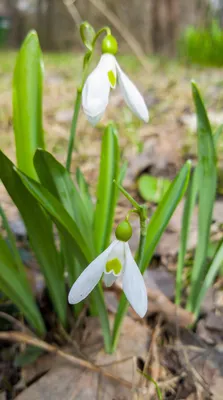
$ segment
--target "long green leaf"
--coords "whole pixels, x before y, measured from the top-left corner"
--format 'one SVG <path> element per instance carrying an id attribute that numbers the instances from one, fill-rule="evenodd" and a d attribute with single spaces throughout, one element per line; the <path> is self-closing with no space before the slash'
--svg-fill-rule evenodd
<path id="1" fill-rule="evenodd" d="M 92 225 L 88 215 L 88 209 L 83 201 L 77 188 L 74 184 L 67 170 L 49 153 L 43 150 L 37 150 L 34 159 L 34 164 L 39 178 L 42 184 L 48 189 L 50 193 L 58 199 L 76 223 L 83 237 L 87 237 L 88 245 L 94 254 Z"/>
<path id="2" fill-rule="evenodd" d="M 88 217 L 91 223 L 92 224 L 93 224 L 94 210 L 94 206 L 89 190 L 89 186 L 86 181 L 84 176 L 79 167 L 76 170 L 76 178 L 80 192 L 81 197 L 85 205 L 85 207 L 87 211 Z"/>
<path id="3" fill-rule="evenodd" d="M 62 234 L 65 234 L 65 241 L 68 233 L 71 240 L 73 238 L 73 251 L 76 257 L 82 266 L 85 262 L 86 265 L 92 261 L 93 256 L 89 248 L 83 238 L 74 220 L 72 219 L 63 206 L 47 189 L 18 170 L 17 172 L 30 192 L 47 211 L 58 226 L 58 227 Z M 102 327 L 104 338 L 106 351 L 109 352 L 111 348 L 111 342 L 109 322 L 100 283 L 99 283 L 92 293 L 94 300 L 97 305 L 98 312 Z"/>
<path id="4" fill-rule="evenodd" d="M 142 274 L 148 266 L 151 260 L 154 253 L 156 247 L 160 239 L 168 224 L 170 219 L 186 190 L 188 183 L 190 175 L 191 162 L 187 161 L 177 176 L 171 184 L 168 190 L 159 204 L 151 219 L 147 229 L 144 251 L 140 268 Z M 113 351 L 115 350 L 120 332 L 121 323 L 127 310 L 128 304 L 127 300 L 124 294 L 122 294 L 115 319 L 113 331 L 112 346 Z"/>
<path id="5" fill-rule="evenodd" d="M 213 207 L 216 193 L 217 177 L 216 156 L 214 142 L 210 123 L 202 100 L 199 92 L 194 82 L 192 82 L 192 89 L 194 101 L 196 109 L 197 119 L 198 147 L 198 198 L 199 202 L 198 223 L 198 242 L 196 250 L 194 265 L 193 264 L 191 279 L 191 287 L 187 305 L 188 310 L 193 312 L 195 308 L 198 295 L 207 270 L 206 263 L 212 215 Z"/>
<path id="6" fill-rule="evenodd" d="M 32 326 L 39 335 L 45 335 L 45 328 L 43 320 L 41 315 L 38 309 L 32 294 L 27 278 L 22 274 L 18 270 L 14 258 L 5 241 L 0 234 L 0 289 L 11 299 L 24 315 L 27 320 Z"/>
<path id="7" fill-rule="evenodd" d="M 17 170 L 17 172 L 25 185 L 30 192 L 45 209 L 50 215 L 57 225 L 62 234 L 65 234 L 65 241 L 67 234 L 73 241 L 73 252 L 82 266 L 85 262 L 85 266 L 90 263 L 94 256 L 87 245 L 80 232 L 75 222 L 68 213 L 60 202 L 44 187 L 21 172 Z M 111 351 L 111 338 L 108 317 L 100 284 L 98 284 L 92 294 L 95 302 L 97 305 L 98 312 L 102 327 L 104 338 L 106 351 Z"/>
<path id="8" fill-rule="evenodd" d="M 118 180 L 119 172 L 119 149 L 117 136 L 114 128 L 111 123 L 105 130 L 102 140 L 100 165 L 100 169 L 97 192 L 97 200 L 94 223 L 94 234 L 97 253 L 99 253 L 105 249 L 109 245 L 110 237 L 112 231 L 114 215 L 117 198 L 117 188 L 113 181 Z"/>
<path id="9" fill-rule="evenodd" d="M 14 169 L 15 168 L 12 162 L 0 150 L 0 178 L 13 201 L 17 207 L 21 214 L 27 229 L 31 245 L 33 249 L 45 278 L 52 302 L 62 324 L 65 326 L 67 316 L 66 312 L 67 306 L 67 299 L 64 280 L 63 277 L 63 270 L 60 257 L 57 251 L 54 240 L 54 236 L 52 228 L 52 224 L 49 218 L 40 206 L 36 200 L 29 192 Z"/>
<path id="10" fill-rule="evenodd" d="M 207 273 L 205 277 L 204 281 L 200 287 L 200 291 L 199 292 L 194 311 L 196 317 L 199 315 L 200 307 L 206 293 L 209 288 L 213 283 L 221 267 L 223 259 L 223 241 L 222 241 L 219 246 L 217 251 L 210 265 Z"/>
<path id="11" fill-rule="evenodd" d="M 82 262 L 85 260 L 88 262 L 90 262 L 92 258 L 92 253 L 82 235 L 77 225 L 61 203 L 42 185 L 27 176 L 20 171 L 16 169 L 16 173 L 21 177 L 22 181 L 28 190 L 45 209 L 57 225 L 59 229 L 63 228 L 67 232 L 68 232 L 73 239 L 74 246 L 73 250 L 75 253 L 77 258 Z"/>
<path id="12" fill-rule="evenodd" d="M 181 295 L 183 274 L 183 270 L 185 259 L 187 248 L 188 238 L 191 221 L 192 216 L 196 202 L 198 190 L 198 177 L 197 170 L 196 168 L 189 184 L 185 202 L 181 225 L 180 246 L 178 257 L 177 271 L 176 280 L 176 297 L 175 302 L 179 305 L 181 301 Z"/>
<path id="13" fill-rule="evenodd" d="M 15 137 L 17 162 L 19 168 L 31 177 L 36 178 L 36 173 L 33 164 L 33 157 L 37 147 L 44 147 L 44 137 L 42 123 L 42 95 L 43 73 L 43 66 L 42 55 L 36 31 L 31 31 L 27 36 L 21 48 L 17 58 L 14 74 L 13 85 L 13 121 Z"/>

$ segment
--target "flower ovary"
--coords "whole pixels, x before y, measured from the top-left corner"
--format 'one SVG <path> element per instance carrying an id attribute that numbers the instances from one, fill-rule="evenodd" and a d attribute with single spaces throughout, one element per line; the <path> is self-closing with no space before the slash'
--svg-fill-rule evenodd
<path id="1" fill-rule="evenodd" d="M 110 35 L 105 36 L 105 37 L 102 42 L 102 53 L 107 53 L 115 55 L 117 53 L 118 49 L 118 45 L 117 41 L 114 36 Z"/>
<path id="2" fill-rule="evenodd" d="M 129 222 L 125 220 L 126 221 L 123 221 L 119 224 L 118 225 L 115 232 L 116 237 L 118 240 L 126 242 L 131 238 L 132 234 L 132 228 Z"/>

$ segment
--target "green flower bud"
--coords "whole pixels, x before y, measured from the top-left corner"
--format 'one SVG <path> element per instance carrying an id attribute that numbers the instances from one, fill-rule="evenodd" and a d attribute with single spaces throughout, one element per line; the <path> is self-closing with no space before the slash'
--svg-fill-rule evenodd
<path id="1" fill-rule="evenodd" d="M 129 222 L 125 220 L 126 221 L 123 221 L 119 224 L 118 225 L 115 232 L 116 237 L 118 240 L 126 242 L 131 238 L 132 234 L 132 228 Z"/>
<path id="2" fill-rule="evenodd" d="M 86 21 L 85 21 L 81 23 L 80 28 L 80 32 L 81 38 L 85 46 L 91 51 L 92 51 L 92 44 L 96 33 L 95 32 L 94 28 Z"/>
<path id="3" fill-rule="evenodd" d="M 102 42 L 102 53 L 109 53 L 115 55 L 117 53 L 118 49 L 118 45 L 117 41 L 114 36 L 110 35 L 106 35 Z"/>

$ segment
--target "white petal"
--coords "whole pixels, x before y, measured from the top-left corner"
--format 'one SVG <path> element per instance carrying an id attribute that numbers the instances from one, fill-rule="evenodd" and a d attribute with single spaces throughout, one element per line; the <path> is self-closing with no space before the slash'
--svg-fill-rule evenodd
<path id="1" fill-rule="evenodd" d="M 103 54 L 97 66 L 88 77 L 84 85 L 82 96 L 82 104 L 84 112 L 92 125 L 96 125 L 102 116 L 108 104 L 110 91 L 110 87 L 114 87 L 109 80 L 108 74 L 111 70 L 116 78 L 116 61 L 114 56 L 110 54 Z"/>
<path id="2" fill-rule="evenodd" d="M 104 273 L 104 275 L 103 279 L 106 286 L 108 287 L 112 286 L 112 285 L 115 281 L 117 278 L 117 276 L 113 274 L 112 270 L 110 273 Z"/>
<path id="3" fill-rule="evenodd" d="M 109 253 L 107 261 L 117 258 L 120 262 L 122 265 L 122 267 L 124 267 L 125 261 L 125 242 L 117 240 L 116 240 L 112 243 L 114 243 L 114 247 L 113 247 L 111 252 Z M 116 275 L 119 276 L 120 274 Z"/>
<path id="4" fill-rule="evenodd" d="M 110 246 L 93 261 L 89 265 L 81 274 L 75 282 L 72 287 L 69 293 L 68 300 L 69 304 L 75 304 L 81 301 L 86 298 L 91 291 L 92 291 L 99 281 L 101 277 L 104 270 L 104 267 L 106 263 L 108 255 L 114 246 L 115 244 L 115 240 Z"/>
<path id="5" fill-rule="evenodd" d="M 112 84 L 110 80 L 109 82 L 111 87 L 114 88 L 115 88 L 116 84 L 116 78 L 117 74 L 116 65 L 116 61 L 115 57 L 111 54 L 106 53 L 104 54 L 103 54 L 100 61 L 100 65 L 103 70 L 104 71 L 105 71 L 109 81 L 109 75 L 108 77 L 109 72 L 112 72 L 115 79 L 115 84 Z"/>
<path id="6" fill-rule="evenodd" d="M 143 318 L 147 311 L 148 305 L 147 292 L 143 277 L 131 253 L 128 243 L 125 243 L 125 249 L 126 261 L 124 269 L 123 278 L 123 290 L 129 302 L 138 315 Z"/>
<path id="7" fill-rule="evenodd" d="M 117 62 L 116 61 L 116 66 L 118 74 L 118 79 L 121 90 L 125 101 L 134 114 L 136 115 L 145 122 L 149 122 L 149 115 L 147 107 L 144 100 L 142 96 L 136 87 L 133 83 L 121 69 Z"/>
<path id="8" fill-rule="evenodd" d="M 84 112 L 89 120 L 90 120 L 95 124 L 97 123 L 103 114 L 108 104 L 110 89 L 110 84 L 106 72 L 100 69 L 100 65 L 98 65 L 94 71 L 89 75 L 85 83 L 82 94 L 82 103 Z"/>

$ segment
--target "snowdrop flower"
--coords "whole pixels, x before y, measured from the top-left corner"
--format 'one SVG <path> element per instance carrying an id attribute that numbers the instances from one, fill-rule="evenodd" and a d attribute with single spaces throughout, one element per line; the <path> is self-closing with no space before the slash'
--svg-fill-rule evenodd
<path id="1" fill-rule="evenodd" d="M 68 300 L 70 304 L 75 304 L 85 299 L 98 283 L 103 275 L 103 279 L 106 286 L 109 287 L 113 284 L 118 277 L 122 277 L 122 282 L 123 290 L 129 302 L 138 315 L 143 318 L 147 311 L 147 292 L 143 278 L 139 269 L 131 253 L 128 242 L 132 234 L 132 228 L 128 221 L 124 221 L 119 224 L 116 230 L 116 238 L 105 251 L 98 256 L 81 274 L 72 287 L 69 293 Z"/>
<path id="2" fill-rule="evenodd" d="M 103 54 L 98 64 L 91 74 L 88 77 L 84 85 L 82 95 L 82 101 L 83 109 L 90 123 L 94 125 L 100 120 L 108 104 L 109 99 L 110 89 L 116 87 L 116 82 L 118 81 L 122 94 L 127 105 L 137 117 L 147 123 L 149 119 L 148 109 L 142 96 L 134 84 L 121 69 L 114 55 L 117 51 L 117 43 L 115 39 L 112 35 L 109 35 L 104 38 L 102 45 L 102 50 Z"/>

